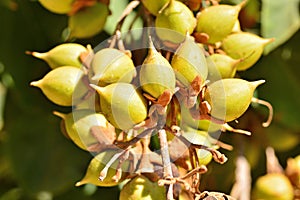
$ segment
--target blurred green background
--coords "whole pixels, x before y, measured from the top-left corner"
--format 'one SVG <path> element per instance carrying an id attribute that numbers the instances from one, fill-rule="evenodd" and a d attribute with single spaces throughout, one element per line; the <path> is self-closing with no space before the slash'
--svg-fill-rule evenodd
<path id="1" fill-rule="evenodd" d="M 75 188 L 74 183 L 81 179 L 92 156 L 78 148 L 60 133 L 60 119 L 51 113 L 55 110 L 66 112 L 68 109 L 57 106 L 48 101 L 38 89 L 29 86 L 30 81 L 42 78 L 49 70 L 48 66 L 43 62 L 25 54 L 26 50 L 44 52 L 63 42 L 62 37 L 62 31 L 67 25 L 67 16 L 54 14 L 44 9 L 37 1 L 21 0 L 0 0 L 0 125 L 0 200 L 37 199 L 43 200 L 58 199 L 118 199 L 119 188 L 96 188 L 91 185 Z M 231 152 L 223 151 L 231 160 L 223 166 L 212 163 L 210 167 L 211 171 L 206 177 L 208 183 L 203 182 L 202 188 L 229 192 L 234 179 L 234 157 L 238 154 L 239 146 L 243 146 L 244 152 L 250 161 L 254 178 L 265 173 L 265 167 L 264 148 L 270 145 L 274 147 L 282 165 L 285 166 L 287 158 L 300 154 L 300 61 L 299 0 L 280 0 L 276 1 L 268 0 L 250 0 L 240 17 L 244 30 L 252 31 L 265 37 L 276 37 L 275 46 L 268 47 L 266 53 L 254 67 L 247 71 L 239 74 L 243 78 L 248 80 L 265 79 L 266 83 L 257 90 L 257 96 L 272 103 L 275 112 L 273 124 L 268 128 L 262 128 L 260 124 L 266 119 L 268 111 L 263 107 L 254 105 L 241 120 L 239 126 L 253 132 L 252 137 L 226 134 L 222 139 L 235 146 L 237 150 Z M 75 41 L 84 45 L 90 44 L 94 47 L 109 36 L 107 33 L 103 32 L 90 39 Z M 115 3 L 120 10 L 128 1 L 121 1 L 125 4 Z M 230 0 L 225 3 L 238 3 L 239 1 Z M 219 182 L 220 174 L 222 179 L 229 181 Z"/>

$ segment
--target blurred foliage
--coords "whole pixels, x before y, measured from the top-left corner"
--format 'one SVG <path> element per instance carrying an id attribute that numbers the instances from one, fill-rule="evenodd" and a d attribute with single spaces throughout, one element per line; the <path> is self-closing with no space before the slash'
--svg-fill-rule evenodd
<path id="1" fill-rule="evenodd" d="M 74 185 L 83 175 L 92 156 L 76 147 L 62 135 L 59 129 L 60 120 L 50 113 L 54 110 L 68 112 L 69 110 L 54 105 L 44 97 L 38 89 L 29 87 L 29 82 L 40 78 L 50 70 L 45 63 L 25 54 L 26 50 L 46 51 L 58 44 L 62 43 L 61 34 L 67 23 L 67 16 L 53 14 L 44 9 L 37 1 L 23 0 L 0 0 L 0 94 L 0 125 L 4 120 L 4 127 L 0 133 L 0 200 L 37 199 L 43 200 L 54 199 L 60 200 L 93 199 L 100 197 L 104 199 L 118 199 L 118 187 L 106 188 L 95 188 L 89 185 L 77 188 Z M 209 166 L 209 173 L 204 176 L 202 187 L 228 192 L 234 179 L 234 162 L 233 157 L 240 153 L 243 149 L 252 166 L 254 178 L 263 173 L 265 169 L 263 151 L 266 146 L 273 144 L 283 166 L 287 157 L 293 157 L 300 153 L 299 147 L 300 135 L 300 89 L 300 68 L 300 31 L 296 32 L 299 28 L 299 0 L 281 1 L 268 1 L 264 0 L 262 6 L 261 21 L 262 35 L 276 38 L 279 42 L 271 48 L 278 47 L 266 56 L 264 56 L 253 68 L 239 75 L 245 79 L 266 79 L 266 83 L 258 89 L 258 96 L 272 103 L 275 112 L 273 124 L 270 128 L 262 128 L 260 124 L 266 118 L 267 110 L 261 106 L 254 105 L 240 121 L 239 126 L 252 131 L 252 137 L 226 134 L 220 138 L 237 148 L 232 152 L 224 151 L 230 160 L 223 166 L 214 163 Z M 104 32 L 91 39 L 75 41 L 84 45 L 89 44 L 95 46 L 109 36 L 109 35 Z M 106 26 L 107 32 L 111 33 L 115 25 L 111 24 Z M 117 6 L 123 7 L 125 5 L 112 2 Z M 281 9 L 277 9 L 275 3 L 280 5 Z M 260 8 L 257 6 L 249 6 L 253 11 L 253 7 Z M 113 20 L 117 20 L 118 16 L 114 16 Z M 239 1 L 231 1 L 232 4 Z"/>

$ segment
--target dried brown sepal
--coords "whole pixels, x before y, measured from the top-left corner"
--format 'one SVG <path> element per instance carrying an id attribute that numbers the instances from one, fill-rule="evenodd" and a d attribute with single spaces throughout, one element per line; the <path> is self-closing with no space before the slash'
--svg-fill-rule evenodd
<path id="1" fill-rule="evenodd" d="M 196 196 L 195 200 L 213 200 L 211 199 L 216 200 L 234 200 L 236 199 L 232 197 L 223 193 L 217 192 L 211 192 L 205 191 L 200 194 L 196 194 Z"/>
<path id="2" fill-rule="evenodd" d="M 90 69 L 91 63 L 94 57 L 94 52 L 91 46 L 92 45 L 87 45 L 87 51 L 81 53 L 79 58 L 83 65 L 87 70 Z"/>
<path id="3" fill-rule="evenodd" d="M 209 39 L 209 35 L 205 33 L 200 33 L 196 32 L 194 33 L 193 34 L 193 35 L 195 39 L 196 42 L 198 43 L 207 44 Z"/>

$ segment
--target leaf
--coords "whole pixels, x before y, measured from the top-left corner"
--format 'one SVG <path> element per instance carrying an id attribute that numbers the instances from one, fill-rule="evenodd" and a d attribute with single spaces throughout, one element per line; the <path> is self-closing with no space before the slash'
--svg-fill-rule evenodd
<path id="1" fill-rule="evenodd" d="M 275 38 L 275 40 L 272 44 L 268 45 L 265 49 L 264 54 L 268 54 L 277 47 L 285 42 L 296 32 L 297 32 L 300 26 L 299 7 L 299 0 L 288 0 L 290 1 L 282 0 L 262 0 L 261 23 L 261 33 L 263 37 L 268 38 Z"/>

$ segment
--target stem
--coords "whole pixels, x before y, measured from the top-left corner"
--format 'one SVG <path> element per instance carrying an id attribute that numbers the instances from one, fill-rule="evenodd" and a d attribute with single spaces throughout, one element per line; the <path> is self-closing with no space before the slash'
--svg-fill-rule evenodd
<path id="1" fill-rule="evenodd" d="M 160 129 L 158 132 L 159 136 L 159 140 L 160 142 L 162 159 L 164 170 L 164 177 L 168 177 L 173 178 L 173 176 L 172 171 L 170 158 L 168 148 L 167 137 L 166 132 L 164 129 Z M 168 200 L 173 200 L 173 184 L 170 184 L 168 188 L 167 197 Z"/>
<path id="2" fill-rule="evenodd" d="M 269 115 L 267 121 L 263 123 L 262 124 L 263 127 L 268 127 L 270 124 L 272 120 L 273 116 L 273 109 L 272 105 L 268 102 L 254 97 L 253 96 L 251 102 L 252 100 L 252 102 L 260 104 L 266 106 L 269 110 Z"/>

